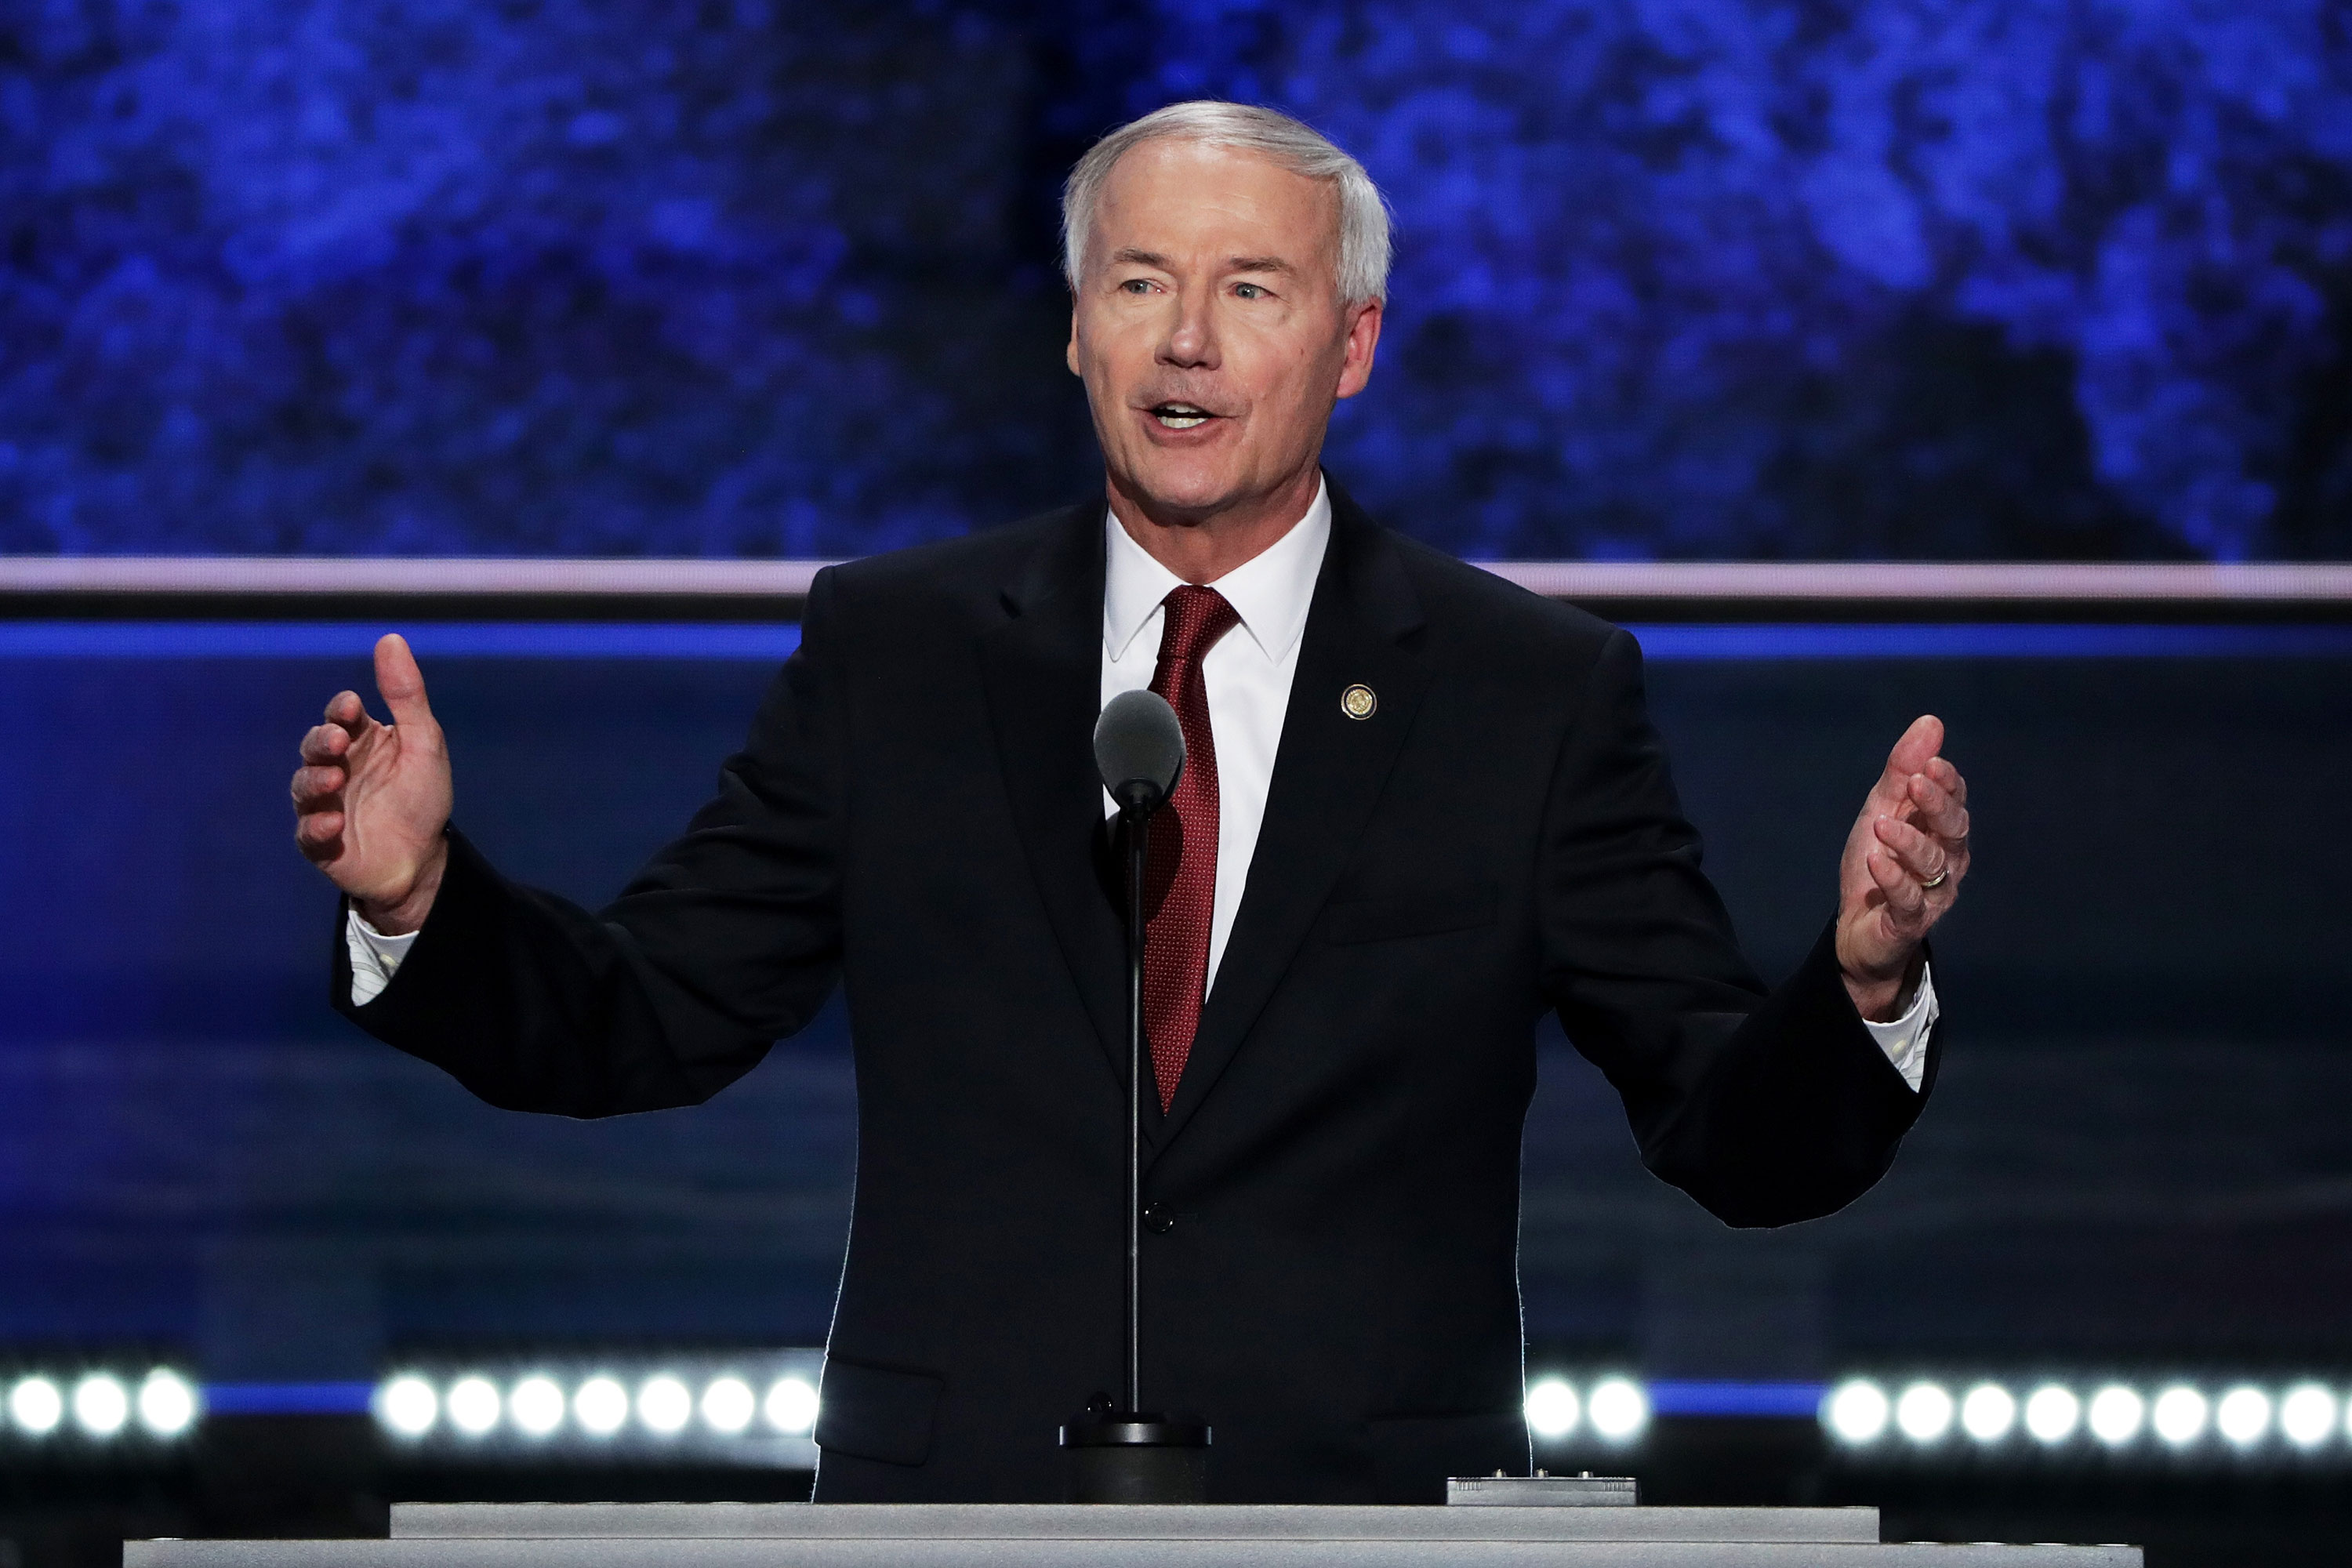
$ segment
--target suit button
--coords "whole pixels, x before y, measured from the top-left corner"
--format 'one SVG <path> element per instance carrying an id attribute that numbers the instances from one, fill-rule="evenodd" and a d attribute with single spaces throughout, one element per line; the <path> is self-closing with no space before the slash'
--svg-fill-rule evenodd
<path id="1" fill-rule="evenodd" d="M 1144 1226 L 1155 1234 L 1166 1234 L 1174 1228 L 1177 1216 L 1164 1205 L 1153 1203 L 1143 1209 L 1141 1216 Z"/>

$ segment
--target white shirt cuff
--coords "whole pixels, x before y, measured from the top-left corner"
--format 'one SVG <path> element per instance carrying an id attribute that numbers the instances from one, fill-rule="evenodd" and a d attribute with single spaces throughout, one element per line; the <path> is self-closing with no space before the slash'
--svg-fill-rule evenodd
<path id="1" fill-rule="evenodd" d="M 1924 1079 L 1928 1037 L 1940 1014 L 1933 983 L 1931 966 L 1925 966 L 1914 1001 L 1903 1016 L 1894 1021 L 1882 1023 L 1864 1019 L 1865 1027 L 1914 1092 L 1921 1090 Z"/>
<path id="2" fill-rule="evenodd" d="M 418 935 L 417 931 L 389 936 L 375 930 L 353 910 L 347 914 L 346 941 L 352 975 L 352 1000 L 353 1006 L 363 1006 L 380 995 L 389 984 Z"/>

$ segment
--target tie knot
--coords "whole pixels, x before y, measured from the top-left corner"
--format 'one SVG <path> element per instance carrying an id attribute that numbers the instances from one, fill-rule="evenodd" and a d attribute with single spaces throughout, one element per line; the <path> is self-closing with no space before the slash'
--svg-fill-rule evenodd
<path id="1" fill-rule="evenodd" d="M 1165 615 L 1160 658 L 1163 661 L 1192 662 L 1200 658 L 1227 631 L 1239 623 L 1240 616 L 1229 603 L 1212 587 L 1186 584 L 1174 589 L 1164 598 Z"/>

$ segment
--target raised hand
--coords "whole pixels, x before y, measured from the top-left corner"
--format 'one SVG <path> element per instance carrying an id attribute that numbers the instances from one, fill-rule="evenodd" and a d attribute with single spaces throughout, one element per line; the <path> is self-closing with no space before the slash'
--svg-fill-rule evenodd
<path id="1" fill-rule="evenodd" d="M 418 666 L 404 637 L 387 634 L 373 650 L 376 682 L 393 720 L 389 725 L 374 721 L 355 692 L 344 689 L 326 705 L 325 721 L 304 735 L 292 785 L 298 846 L 354 903 L 370 924 L 390 935 L 421 928 L 440 883 L 447 854 L 443 832 L 452 807 L 453 785 L 444 736 L 432 714 Z"/>
<path id="2" fill-rule="evenodd" d="M 1848 990 L 1864 1018 L 1885 1020 L 1897 1016 L 1916 975 L 1922 944 L 1929 930 L 1955 902 L 1969 865 L 1968 786 L 1957 768 L 1938 754 L 1946 732 L 1939 719 L 1925 715 L 1914 721 L 1897 742 L 1849 835 L 1841 866 L 1836 950 Z"/>

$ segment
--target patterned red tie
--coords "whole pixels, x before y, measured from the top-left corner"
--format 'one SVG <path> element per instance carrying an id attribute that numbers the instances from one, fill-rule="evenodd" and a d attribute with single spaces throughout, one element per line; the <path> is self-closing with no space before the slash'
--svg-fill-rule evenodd
<path id="1" fill-rule="evenodd" d="M 1185 765 L 1168 803 L 1150 818 L 1145 895 L 1147 915 L 1143 1007 L 1162 1112 L 1171 1105 L 1195 1035 L 1203 1001 L 1215 887 L 1219 821 L 1218 769 L 1202 663 L 1208 650 L 1240 620 L 1232 606 L 1212 588 L 1186 584 L 1171 591 L 1164 602 L 1162 638 L 1150 689 L 1170 702 L 1181 723 L 1186 747 Z"/>

